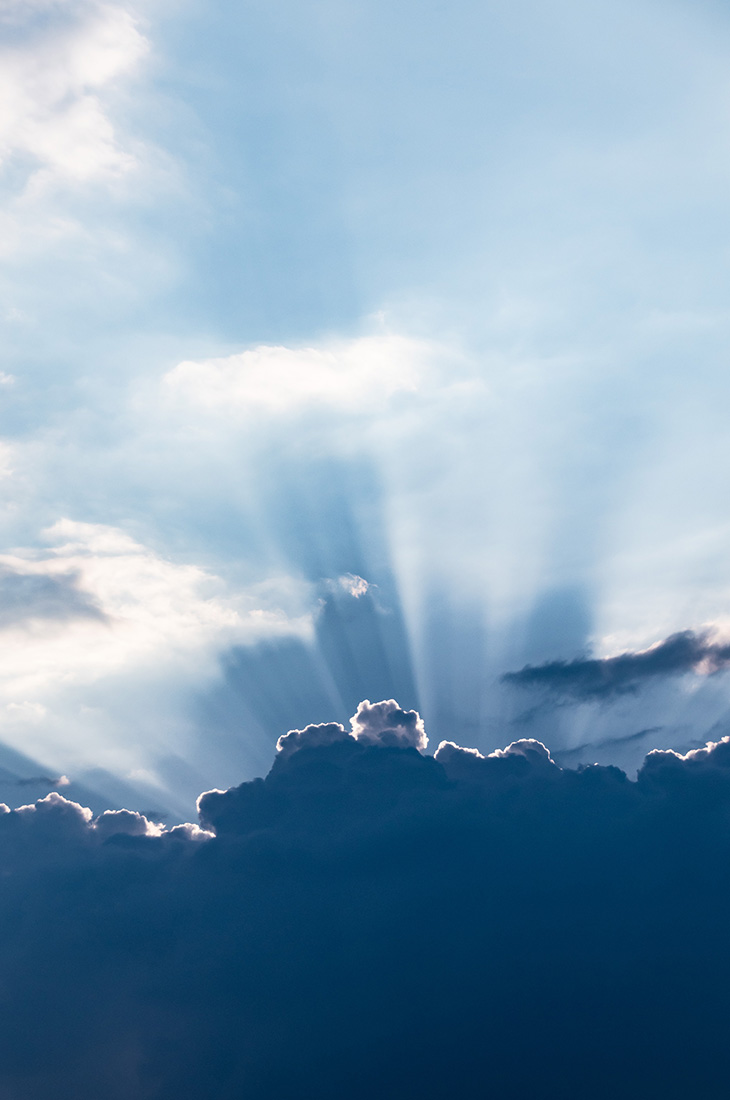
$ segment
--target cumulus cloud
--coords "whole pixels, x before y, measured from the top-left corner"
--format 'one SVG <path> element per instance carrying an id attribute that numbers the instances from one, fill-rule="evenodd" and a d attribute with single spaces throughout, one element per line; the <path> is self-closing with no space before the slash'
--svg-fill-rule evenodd
<path id="1" fill-rule="evenodd" d="M 278 738 L 276 747 L 278 752 L 284 757 L 288 756 L 302 748 L 330 744 L 348 739 L 349 735 L 340 723 L 307 724 L 302 730 L 291 730 Z"/>
<path id="2" fill-rule="evenodd" d="M 226 357 L 182 362 L 164 376 L 163 384 L 168 396 L 200 410 L 235 419 L 257 414 L 284 415 L 308 408 L 326 408 L 353 413 L 370 412 L 398 393 L 417 391 L 426 377 L 433 350 L 429 345 L 397 334 L 364 337 L 323 346 L 296 349 L 280 346 L 261 346 Z"/>
<path id="3" fill-rule="evenodd" d="M 102 839 L 107 839 L 114 836 L 124 835 L 129 836 L 160 836 L 164 831 L 163 827 L 152 823 L 143 814 L 123 809 L 105 811 L 93 821 L 93 828 L 95 835 Z"/>
<path id="4" fill-rule="evenodd" d="M 423 721 L 416 710 L 403 711 L 396 701 L 392 699 L 372 704 L 367 699 L 360 703 L 355 715 L 350 719 L 354 738 L 368 744 L 406 748 L 410 747 L 423 751 L 427 747 L 428 739 L 426 735 Z"/>
<path id="5" fill-rule="evenodd" d="M 391 699 L 372 704 L 369 700 L 363 700 L 350 720 L 352 733 L 348 733 L 340 723 L 311 724 L 301 729 L 291 730 L 277 740 L 277 752 L 286 758 L 301 749 L 347 741 L 359 741 L 365 744 L 425 750 L 428 742 L 422 718 L 415 710 L 403 711 L 396 701 Z"/>
<path id="6" fill-rule="evenodd" d="M 523 669 L 503 674 L 502 681 L 517 688 L 542 689 L 562 699 L 578 701 L 607 699 L 629 693 L 635 693 L 646 680 L 683 675 L 690 672 L 707 675 L 721 671 L 730 665 L 730 644 L 715 640 L 710 632 L 698 633 L 687 630 L 672 635 L 644 650 L 603 658 L 580 658 L 547 662 L 538 666 L 527 665 Z"/>
<path id="7" fill-rule="evenodd" d="M 200 796 L 201 827 L 189 823 L 169 829 L 127 810 L 97 814 L 55 792 L 29 806 L 0 808 L 0 963 L 7 1014 L 0 1038 L 0 1091 L 19 1100 L 135 1095 L 172 1099 L 295 1096 L 363 1100 L 381 1092 L 409 1100 L 441 1100 L 445 1096 L 583 1096 L 587 1079 L 599 1100 L 723 1095 L 730 1066 L 726 1045 L 706 1040 L 730 1007 L 730 954 L 725 945 L 730 892 L 726 871 L 730 842 L 730 737 L 688 753 L 651 752 L 634 783 L 615 767 L 559 768 L 542 742 L 524 739 L 488 754 L 443 741 L 434 759 L 406 746 L 351 735 L 337 722 L 289 731 L 267 777 Z M 393 703 L 363 704 L 352 720 L 377 732 L 394 719 Z"/>

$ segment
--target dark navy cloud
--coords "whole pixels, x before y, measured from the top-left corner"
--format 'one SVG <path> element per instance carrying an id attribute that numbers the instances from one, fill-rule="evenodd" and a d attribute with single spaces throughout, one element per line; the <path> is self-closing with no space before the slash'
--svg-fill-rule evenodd
<path id="1" fill-rule="evenodd" d="M 336 723 L 305 727 L 284 736 L 268 776 L 200 796 L 201 825 L 166 830 L 127 810 L 97 815 L 54 792 L 30 806 L 0 813 L 0 1002 L 0 1095 L 15 1100 L 129 1100 L 291 1100 L 492 1098 L 718 1100 L 728 1094 L 730 1056 L 723 1034 L 730 1007 L 730 738 L 686 754 L 652 751 L 634 782 L 616 767 L 560 768 L 539 740 L 519 740 L 488 756 L 444 741 L 432 758 L 416 748 L 425 738 L 418 716 L 389 701 L 361 706 L 349 732 Z"/>
<path id="2" fill-rule="evenodd" d="M 730 666 L 730 644 L 713 643 L 708 634 L 686 630 L 672 635 L 649 649 L 601 659 L 580 657 L 573 660 L 557 660 L 534 666 L 529 664 L 520 670 L 506 673 L 502 677 L 502 682 L 522 689 L 542 689 L 561 699 L 578 701 L 601 700 L 637 691 L 646 680 L 676 676 L 695 671 L 702 667 L 709 673 L 720 671 Z"/>

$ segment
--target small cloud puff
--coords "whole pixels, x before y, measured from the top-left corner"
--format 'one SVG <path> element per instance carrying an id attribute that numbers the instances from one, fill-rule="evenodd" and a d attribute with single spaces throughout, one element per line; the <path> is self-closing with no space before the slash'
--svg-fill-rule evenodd
<path id="1" fill-rule="evenodd" d="M 353 597 L 358 599 L 366 593 L 371 586 L 368 581 L 358 575 L 350 573 L 346 573 L 337 578 L 337 582 L 340 588 Z"/>
<path id="2" fill-rule="evenodd" d="M 372 704 L 368 699 L 360 703 L 351 721 L 353 736 L 358 740 L 368 744 L 403 748 L 412 747 L 422 752 L 426 749 L 428 742 L 422 718 L 416 710 L 405 711 L 401 709 L 396 701 L 392 699 Z"/>

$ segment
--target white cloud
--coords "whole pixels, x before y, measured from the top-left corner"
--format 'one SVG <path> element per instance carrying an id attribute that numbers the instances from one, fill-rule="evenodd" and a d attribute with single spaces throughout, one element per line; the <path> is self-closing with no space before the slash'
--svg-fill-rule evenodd
<path id="1" fill-rule="evenodd" d="M 347 573 L 338 577 L 337 580 L 340 588 L 355 598 L 358 599 L 368 591 L 371 586 L 368 581 L 356 574 Z"/>
<path id="2" fill-rule="evenodd" d="M 54 181 L 76 183 L 117 175 L 129 169 L 135 161 L 116 134 L 105 97 L 117 79 L 130 71 L 147 50 L 147 43 L 132 14 L 121 5 L 88 0 L 30 4 L 25 0 L 11 0 L 3 6 L 0 20 L 13 26 L 0 49 L 0 164 L 22 166 L 19 178 L 27 195 L 36 192 Z"/>
<path id="3" fill-rule="evenodd" d="M 399 392 L 418 392 L 427 376 L 433 348 L 426 343 L 395 334 L 384 334 L 300 349 L 277 346 L 262 346 L 225 357 L 182 362 L 165 375 L 163 382 L 168 393 L 199 409 L 240 417 L 249 414 L 288 414 L 307 407 L 323 407 L 350 412 L 373 411 Z"/>
<path id="4" fill-rule="evenodd" d="M 55 584 L 52 614 L 34 613 L 31 605 L 25 618 L 16 616 L 0 629 L 5 656 L 0 674 L 0 696 L 15 710 L 7 715 L 28 720 L 43 702 L 27 703 L 26 699 L 45 700 L 53 690 L 91 683 L 129 671 L 182 667 L 203 678 L 216 653 L 228 645 L 288 634 L 308 636 L 311 626 L 306 585 L 296 585 L 291 578 L 270 582 L 262 603 L 262 588 L 229 593 L 221 580 L 198 566 L 171 562 L 116 528 L 65 520 L 52 526 L 45 534 L 53 545 L 47 556 L 23 552 L 0 556 L 0 567 L 11 580 L 20 578 L 22 583 Z M 68 614 L 59 613 L 59 594 L 68 591 Z M 277 606 L 276 596 L 283 596 L 288 606 Z"/>

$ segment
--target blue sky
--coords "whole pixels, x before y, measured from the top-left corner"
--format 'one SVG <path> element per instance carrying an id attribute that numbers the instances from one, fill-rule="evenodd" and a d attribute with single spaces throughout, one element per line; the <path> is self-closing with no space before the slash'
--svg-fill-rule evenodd
<path id="1" fill-rule="evenodd" d="M 522 735 L 539 736 L 558 752 L 635 767 L 653 745 L 688 748 L 725 732 L 727 679 L 694 666 L 607 701 L 558 699 L 504 685 L 499 677 L 526 664 L 643 650 L 682 630 L 728 636 L 728 314 L 730 23 L 721 5 L 708 3 L 337 3 L 149 4 L 25 1 L 2 8 L 0 323 L 2 327 L 2 508 L 5 670 L 0 679 L 0 736 L 10 769 L 39 763 L 110 797 L 148 799 L 181 813 L 203 786 L 224 787 L 267 768 L 274 740 L 288 727 L 348 718 L 362 698 L 390 698 L 421 710 L 434 745 L 443 737 L 488 750 Z"/>

